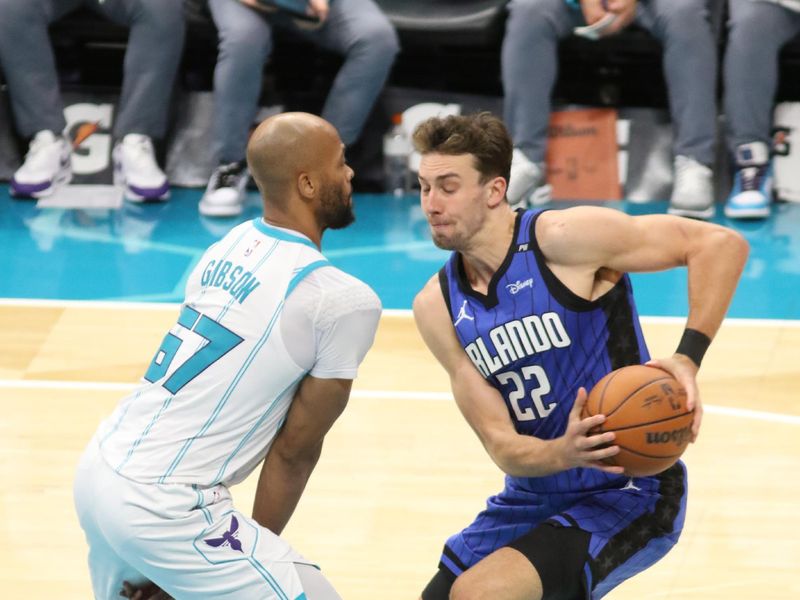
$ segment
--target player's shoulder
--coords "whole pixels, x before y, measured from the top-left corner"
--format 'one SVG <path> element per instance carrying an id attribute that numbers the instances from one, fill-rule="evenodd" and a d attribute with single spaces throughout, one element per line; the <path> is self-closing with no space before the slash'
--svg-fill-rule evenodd
<path id="1" fill-rule="evenodd" d="M 428 279 L 428 280 L 419 292 L 415 296 L 412 306 L 415 313 L 419 310 L 426 310 L 433 304 L 443 299 L 440 281 L 438 273 Z"/>
<path id="2" fill-rule="evenodd" d="M 315 270 L 309 277 L 308 284 L 314 288 L 323 306 L 335 307 L 338 312 L 381 311 L 382 307 L 379 297 L 371 287 L 356 277 L 332 265 Z"/>
<path id="3" fill-rule="evenodd" d="M 442 324 L 451 322 L 449 316 L 447 307 L 438 274 L 431 277 L 417 294 L 413 301 L 412 307 L 414 318 L 418 326 L 423 329 L 434 328 Z"/>

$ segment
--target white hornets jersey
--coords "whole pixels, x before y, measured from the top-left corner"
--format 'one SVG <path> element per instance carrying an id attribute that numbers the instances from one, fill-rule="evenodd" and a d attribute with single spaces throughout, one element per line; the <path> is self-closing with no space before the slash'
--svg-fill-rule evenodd
<path id="1" fill-rule="evenodd" d="M 142 483 L 178 483 L 208 486 L 220 483 L 231 485 L 245 478 L 262 460 L 284 420 L 299 381 L 308 373 L 315 377 L 352 379 L 372 342 L 380 313 L 380 302 L 370 287 L 330 265 L 309 239 L 295 232 L 272 227 L 258 219 L 237 226 L 203 255 L 187 282 L 186 295 L 177 322 L 165 337 L 144 376 L 144 380 L 101 425 L 96 435 L 105 461 L 119 474 Z"/>

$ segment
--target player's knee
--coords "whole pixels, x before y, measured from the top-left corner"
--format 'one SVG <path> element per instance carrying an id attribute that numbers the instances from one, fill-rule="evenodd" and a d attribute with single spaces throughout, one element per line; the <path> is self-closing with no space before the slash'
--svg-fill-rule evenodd
<path id="1" fill-rule="evenodd" d="M 466 571 L 459 576 L 455 581 L 450 591 L 449 600 L 484 600 L 488 598 L 500 598 L 497 582 L 493 576 L 487 577 L 485 573 L 480 577 L 471 571 Z"/>

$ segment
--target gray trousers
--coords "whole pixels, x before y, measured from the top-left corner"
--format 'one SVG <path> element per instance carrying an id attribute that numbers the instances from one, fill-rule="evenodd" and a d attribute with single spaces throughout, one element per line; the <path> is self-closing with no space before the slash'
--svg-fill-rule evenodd
<path id="1" fill-rule="evenodd" d="M 48 25 L 81 5 L 85 4 L 115 22 L 131 28 L 124 63 L 124 80 L 113 133 L 117 139 L 131 132 L 162 138 L 166 130 L 169 102 L 182 52 L 185 28 L 181 0 L 98 0 L 0 0 L 0 64 L 6 79 L 17 130 L 26 139 L 42 129 L 59 133 L 66 127 L 53 50 L 48 35 Z"/>
<path id="2" fill-rule="evenodd" d="M 344 61 L 327 96 L 321 116 L 335 126 L 345 144 L 350 145 L 359 137 L 365 122 L 384 84 L 399 49 L 397 34 L 386 17 L 372 0 L 331 0 L 328 18 L 320 29 L 304 30 L 296 27 L 291 21 L 268 18 L 234 0 L 209 0 L 209 6 L 219 33 L 219 53 L 214 75 L 214 155 L 221 164 L 244 159 L 250 127 L 257 111 L 264 65 L 273 48 L 272 26 L 286 27 L 305 39 L 344 56 Z"/>
<path id="3" fill-rule="evenodd" d="M 763 142 L 769 145 L 772 122 L 772 110 L 778 83 L 779 67 L 779 54 L 781 47 L 800 32 L 800 14 L 776 4 L 751 0 L 729 0 L 728 40 L 724 60 L 724 108 L 727 119 L 729 149 L 733 152 L 738 145 L 753 142 Z"/>
<path id="4" fill-rule="evenodd" d="M 716 116 L 716 93 L 717 53 L 705 0 L 641 0 L 635 22 L 649 31 L 663 44 L 663 63 L 675 136 L 673 148 L 675 154 L 689 156 L 704 164 L 713 163 Z M 551 105 L 552 90 L 556 80 L 558 41 L 572 34 L 573 27 L 585 24 L 581 11 L 570 8 L 564 0 L 512 0 L 509 5 L 509 13 L 501 55 L 504 92 L 504 115 L 515 144 L 534 162 L 542 162 L 545 156 L 547 127 Z"/>

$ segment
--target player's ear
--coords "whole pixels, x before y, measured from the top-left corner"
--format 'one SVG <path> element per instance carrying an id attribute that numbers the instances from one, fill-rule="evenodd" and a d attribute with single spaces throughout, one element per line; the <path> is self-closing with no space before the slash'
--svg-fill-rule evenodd
<path id="1" fill-rule="evenodd" d="M 491 179 L 487 184 L 489 191 L 488 205 L 493 208 L 500 204 L 504 200 L 507 188 L 507 183 L 505 178 L 497 176 Z"/>
<path id="2" fill-rule="evenodd" d="M 296 182 L 299 195 L 305 199 L 312 199 L 317 195 L 318 189 L 318 183 L 311 173 L 303 171 L 298 174 Z"/>

